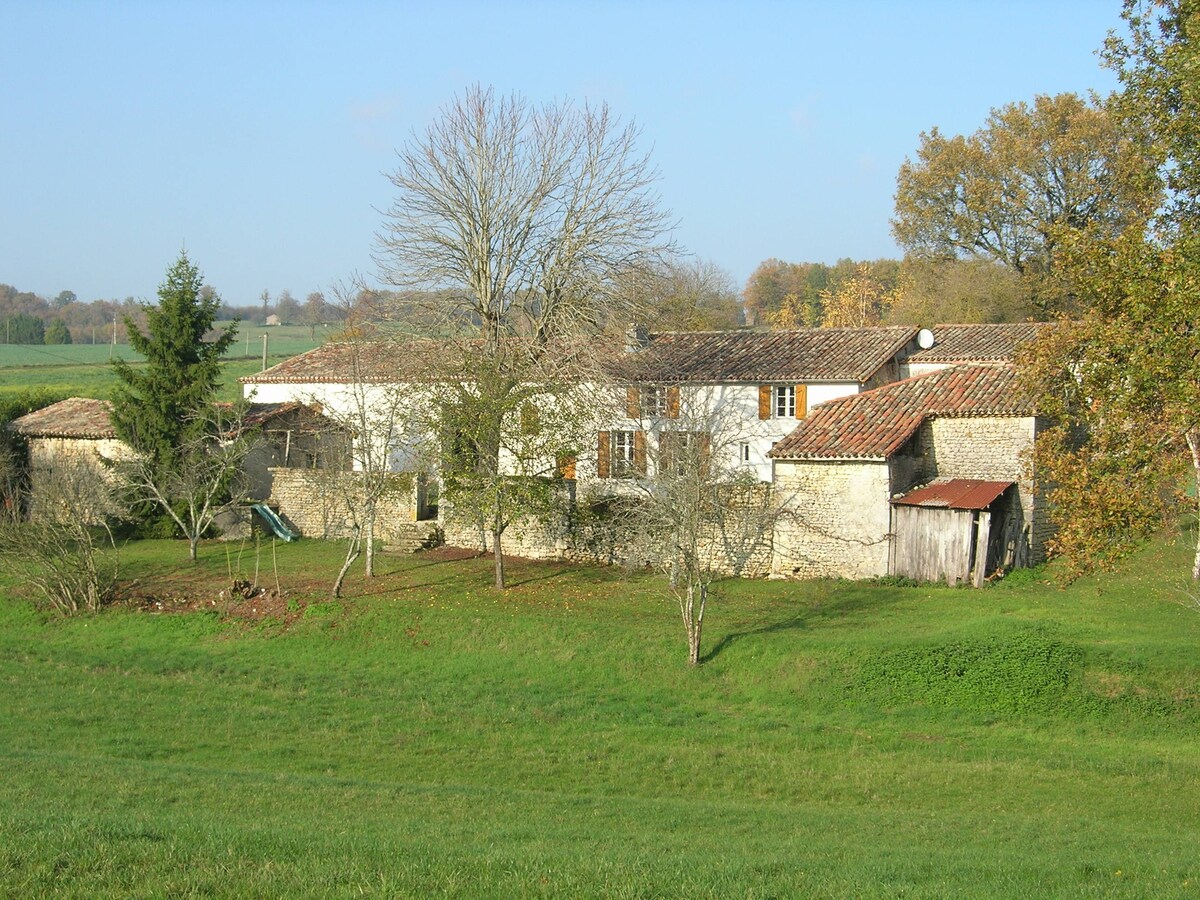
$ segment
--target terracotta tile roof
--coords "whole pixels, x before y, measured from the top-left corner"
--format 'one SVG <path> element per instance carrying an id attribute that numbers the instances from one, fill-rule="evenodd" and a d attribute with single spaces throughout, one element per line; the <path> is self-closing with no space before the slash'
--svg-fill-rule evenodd
<path id="1" fill-rule="evenodd" d="M 385 340 L 359 342 L 328 342 L 314 349 L 290 358 L 260 373 L 240 378 L 242 384 L 303 383 L 349 383 L 359 380 L 370 383 L 385 383 L 417 377 L 426 369 L 430 356 L 443 346 L 439 341 L 404 342 Z"/>
<path id="2" fill-rule="evenodd" d="M 912 491 L 892 501 L 894 504 L 904 505 L 965 510 L 985 510 L 1015 482 L 1009 481 L 987 481 L 972 479 L 950 479 L 935 482 Z"/>
<path id="3" fill-rule="evenodd" d="M 109 415 L 111 407 L 109 402 L 90 398 L 72 397 L 14 419 L 8 426 L 12 431 L 30 437 L 53 437 L 94 439 L 115 438 L 116 434 L 111 425 Z"/>
<path id="4" fill-rule="evenodd" d="M 1028 323 L 987 324 L 943 324 L 932 327 L 935 342 L 933 347 L 910 354 L 909 361 L 916 363 L 955 363 L 1011 361 L 1021 346 L 1033 340 L 1046 328 L 1053 326 L 1049 323 Z"/>
<path id="5" fill-rule="evenodd" d="M 28 437 L 54 437 L 88 439 L 116 439 L 117 435 L 110 421 L 111 404 L 107 401 L 88 398 L 69 398 L 13 420 L 8 427 L 15 432 Z M 280 403 L 249 403 L 244 421 L 247 427 L 258 426 L 287 413 L 306 408 L 302 403 L 293 401 Z M 319 409 L 311 411 L 320 417 Z M 232 404 L 219 404 L 231 408 Z"/>
<path id="6" fill-rule="evenodd" d="M 911 341 L 917 329 L 906 326 L 867 328 L 833 328 L 762 332 L 735 331 L 715 332 L 668 332 L 651 334 L 647 348 L 626 355 L 620 364 L 622 377 L 632 381 L 688 383 L 855 382 L 864 383 Z"/>
<path id="7" fill-rule="evenodd" d="M 956 366 L 890 384 L 866 392 L 818 405 L 795 430 L 775 445 L 769 455 L 778 459 L 803 458 L 845 458 L 886 459 L 906 442 L 927 417 L 1000 416 L 1027 416 L 1033 414 L 1032 403 L 1018 393 L 1015 370 L 1007 365 Z"/>

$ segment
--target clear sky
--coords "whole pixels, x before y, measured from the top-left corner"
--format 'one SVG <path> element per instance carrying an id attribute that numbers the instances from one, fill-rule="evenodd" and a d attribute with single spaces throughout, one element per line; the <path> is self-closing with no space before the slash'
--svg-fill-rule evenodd
<path id="1" fill-rule="evenodd" d="M 156 285 L 183 246 L 227 302 L 244 305 L 287 288 L 299 299 L 357 272 L 372 277 L 371 247 L 392 190 L 383 173 L 394 167 L 394 152 L 468 84 L 478 82 L 540 100 L 607 101 L 618 115 L 636 120 L 661 175 L 660 194 L 680 224 L 675 236 L 686 249 L 727 269 L 740 285 L 763 258 L 809 261 L 898 256 L 889 227 L 896 171 L 926 129 L 965 134 L 978 129 L 994 107 L 1048 93 L 1113 89 L 1116 81 L 1094 55 L 1110 28 L 1120 30 L 1119 0 L 1038 0 L 714 2 L 252 2 L 0 0 L 0 281 L 50 297 L 67 288 L 81 298 L 154 298 Z"/>

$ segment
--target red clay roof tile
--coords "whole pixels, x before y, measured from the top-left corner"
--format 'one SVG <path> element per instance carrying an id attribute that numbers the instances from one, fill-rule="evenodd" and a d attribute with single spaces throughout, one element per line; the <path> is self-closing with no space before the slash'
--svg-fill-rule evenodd
<path id="1" fill-rule="evenodd" d="M 928 416 L 1025 416 L 1033 414 L 1032 402 L 1019 393 L 1014 370 L 1004 364 L 955 367 L 889 384 L 869 391 L 825 403 L 814 408 L 807 419 L 773 447 L 768 456 L 778 459 L 809 458 L 855 458 L 886 459 L 903 445 Z"/>

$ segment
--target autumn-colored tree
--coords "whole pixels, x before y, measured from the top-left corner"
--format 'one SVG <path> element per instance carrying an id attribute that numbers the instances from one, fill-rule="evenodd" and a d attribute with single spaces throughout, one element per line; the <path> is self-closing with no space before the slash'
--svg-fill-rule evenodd
<path id="1" fill-rule="evenodd" d="M 901 279 L 907 288 L 896 296 L 884 319 L 890 324 L 927 325 L 935 323 L 993 323 L 1025 321 L 1035 316 L 1036 311 L 1024 291 L 1019 276 L 1010 269 L 994 261 L 982 259 L 935 260 L 910 257 L 904 261 Z"/>
<path id="2" fill-rule="evenodd" d="M 893 233 L 908 255 L 934 259 L 975 258 L 994 260 L 1012 269 L 1023 279 L 1028 297 L 1047 313 L 1071 308 L 1070 287 L 1057 279 L 1060 245 L 1082 234 L 1093 240 L 1114 238 L 1143 221 L 1159 197 L 1143 143 L 1129 134 L 1105 104 L 1069 94 L 1036 97 L 1033 104 L 1015 103 L 993 110 L 984 127 L 970 136 L 945 136 L 936 128 L 921 134 L 916 160 L 906 160 L 898 173 Z"/>
<path id="3" fill-rule="evenodd" d="M 872 276 L 870 266 L 861 263 L 854 275 L 841 281 L 835 289 L 822 292 L 823 318 L 822 327 L 864 327 L 878 325 L 896 297 L 895 291 L 889 291 L 883 283 Z"/>
<path id="4" fill-rule="evenodd" d="M 1027 376 L 1040 393 L 1039 411 L 1056 421 L 1034 444 L 1037 469 L 1050 485 L 1051 509 L 1060 529 L 1054 547 L 1066 557 L 1069 576 L 1111 560 L 1178 514 L 1183 472 L 1190 467 L 1193 483 L 1200 489 L 1200 202 L 1200 94 L 1195 74 L 1200 68 L 1200 1 L 1166 0 L 1149 4 L 1127 0 L 1123 14 L 1130 28 L 1129 38 L 1111 37 L 1105 50 L 1106 63 L 1117 69 L 1125 88 L 1116 103 L 1124 129 L 1138 145 L 1152 149 L 1170 191 L 1150 224 L 1104 240 L 1090 234 L 1062 244 L 1064 267 L 1088 309 L 1076 322 L 1066 322 L 1036 345 L 1027 364 Z M 1200 538 L 1191 575 L 1200 580 Z"/>
<path id="5" fill-rule="evenodd" d="M 783 329 L 817 326 L 820 322 L 820 292 L 828 286 L 829 267 L 819 263 L 790 263 L 772 258 L 761 263 L 750 276 L 743 291 L 746 319 L 749 324 L 768 323 L 772 328 Z"/>

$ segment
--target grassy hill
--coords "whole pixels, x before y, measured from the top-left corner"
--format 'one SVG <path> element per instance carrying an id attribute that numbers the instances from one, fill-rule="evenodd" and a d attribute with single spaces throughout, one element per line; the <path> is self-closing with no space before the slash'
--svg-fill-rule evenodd
<path id="1" fill-rule="evenodd" d="M 511 591 L 491 591 L 488 560 L 384 557 L 384 575 L 368 584 L 357 575 L 344 602 L 324 602 L 341 548 L 313 541 L 255 549 L 206 545 L 194 570 L 182 544 L 146 542 L 125 547 L 128 604 L 85 619 L 49 620 L 0 580 L 0 836 L 0 895 L 45 895 L 734 897 L 1195 896 L 1200 842 L 1200 614 L 1177 601 L 1188 559 L 1187 540 L 1158 543 L 1120 570 L 1060 590 L 1025 574 L 980 591 L 839 582 L 740 582 L 728 584 L 710 612 L 704 666 L 688 669 L 682 629 L 658 579 L 610 570 L 513 561 Z M 284 598 L 234 603 L 218 596 L 233 575 L 257 570 L 260 582 L 283 587 Z"/>

